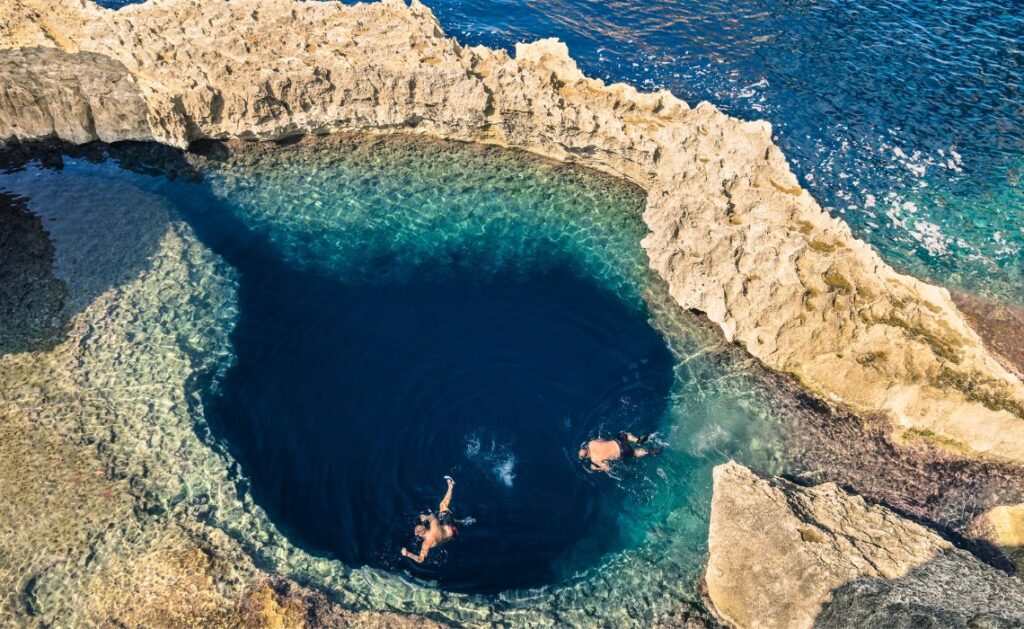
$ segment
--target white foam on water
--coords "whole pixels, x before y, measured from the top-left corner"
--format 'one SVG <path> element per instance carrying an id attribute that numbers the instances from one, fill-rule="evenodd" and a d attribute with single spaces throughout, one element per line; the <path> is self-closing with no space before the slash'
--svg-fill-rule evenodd
<path id="1" fill-rule="evenodd" d="M 512 451 L 510 446 L 499 443 L 496 438 L 485 439 L 475 433 L 466 437 L 465 455 L 478 467 L 486 472 L 501 484 L 509 488 L 513 487 L 516 476 L 515 470 L 518 459 Z M 489 445 L 484 448 L 484 441 L 489 441 Z"/>
<path id="2" fill-rule="evenodd" d="M 516 463 L 516 456 L 510 455 L 493 467 L 493 471 L 498 479 L 505 485 L 511 488 L 516 477 L 514 471 Z"/>

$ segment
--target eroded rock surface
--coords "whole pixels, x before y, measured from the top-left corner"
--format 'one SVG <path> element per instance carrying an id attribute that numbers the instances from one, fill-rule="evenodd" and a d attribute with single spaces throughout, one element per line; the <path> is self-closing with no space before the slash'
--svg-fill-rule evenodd
<path id="1" fill-rule="evenodd" d="M 1024 591 L 1019 580 L 1002 575 L 960 551 L 944 551 L 928 562 L 895 579 L 875 578 L 860 578 L 838 589 L 815 621 L 814 626 L 821 629 L 842 628 L 885 627 L 891 629 L 916 629 L 921 627 L 964 628 L 986 627 L 1011 629 L 1024 625 Z"/>
<path id="2" fill-rule="evenodd" d="M 69 141 L 151 139 L 183 147 L 197 138 L 272 138 L 340 130 L 402 131 L 511 146 L 610 172 L 637 183 L 648 192 L 645 219 L 652 233 L 644 241 L 653 268 L 664 278 L 679 306 L 704 312 L 724 333 L 770 367 L 797 376 L 812 392 L 860 411 L 885 413 L 904 434 L 949 448 L 1024 462 L 1024 384 L 992 357 L 955 307 L 947 291 L 894 272 L 840 220 L 829 217 L 799 184 L 772 140 L 768 123 L 736 121 L 704 103 L 693 108 L 666 92 L 648 94 L 584 77 L 561 44 L 551 39 L 517 47 L 515 57 L 482 47 L 464 47 L 446 37 L 427 7 L 393 0 L 359 6 L 286 0 L 237 0 L 226 4 L 194 0 L 159 0 L 113 12 L 83 0 L 13 0 L 0 9 L 0 69 L 0 140 L 26 140 L 54 134 Z M 54 67 L 79 68 L 94 66 L 72 77 Z"/>
<path id="3" fill-rule="evenodd" d="M 1017 626 L 1024 621 L 1024 583 L 991 568 L 929 530 L 882 507 L 870 505 L 830 483 L 804 488 L 780 479 L 764 479 L 734 462 L 715 468 L 706 586 L 710 601 L 725 620 L 739 627 L 879 626 L 983 626 Z"/>

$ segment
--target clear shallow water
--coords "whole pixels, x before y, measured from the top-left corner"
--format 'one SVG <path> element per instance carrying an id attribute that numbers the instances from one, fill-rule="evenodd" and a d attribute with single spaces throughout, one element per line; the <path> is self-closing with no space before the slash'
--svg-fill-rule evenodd
<path id="1" fill-rule="evenodd" d="M 878 2 L 745 0 L 741 2 L 680 0 L 638 1 L 435 0 L 429 3 L 448 33 L 463 42 L 511 49 L 515 42 L 553 36 L 562 39 L 588 75 L 631 83 L 644 89 L 667 88 L 691 103 L 706 99 L 734 116 L 771 120 L 779 142 L 806 187 L 897 267 L 945 284 L 1024 303 L 1024 106 L 1024 5 L 1016 0 L 886 0 Z M 106 0 L 108 6 L 123 6 L 126 0 Z"/>
<path id="2" fill-rule="evenodd" d="M 220 362 L 213 379 L 189 379 L 193 428 L 154 440 L 146 423 L 138 436 L 121 436 L 106 446 L 122 467 L 148 470 L 143 483 L 165 509 L 186 500 L 205 505 L 206 519 L 244 541 L 268 567 L 318 584 L 355 606 L 437 613 L 436 589 L 409 585 L 439 581 L 444 588 L 502 593 L 448 598 L 444 617 L 461 622 L 542 622 L 555 616 L 574 626 L 600 618 L 621 624 L 642 623 L 697 599 L 697 583 L 706 548 L 712 465 L 732 456 L 763 469 L 781 471 L 779 421 L 770 395 L 693 320 L 677 310 L 645 265 L 640 191 L 599 175 L 494 148 L 393 137 L 321 139 L 194 160 L 189 167 L 67 157 L 60 172 L 34 165 L 0 177 L 0 190 L 25 196 L 53 234 L 94 234 L 89 226 L 153 213 L 138 205 L 155 204 L 183 238 L 191 229 L 231 272 L 228 282 L 210 282 L 202 272 L 179 286 L 183 300 L 223 304 L 175 342 L 190 353 L 207 344 L 195 335 L 231 333 L 231 352 L 200 358 Z M 420 509 L 437 506 L 446 471 L 457 477 L 456 511 L 481 521 L 420 571 L 396 559 Z M 659 429 L 666 454 L 620 469 L 615 479 L 584 473 L 571 456 L 583 436 L 619 429 Z M 116 335 L 122 342 L 143 339 L 194 313 L 125 303 L 119 309 L 129 327 Z M 102 228 L 104 250 L 76 255 L 75 294 L 91 295 L 91 263 L 118 251 L 135 252 L 119 230 Z M 140 391 L 117 371 L 123 363 L 116 352 L 88 380 L 109 383 L 110 396 L 135 401 Z M 180 460 L 160 443 L 191 443 L 187 463 L 197 469 L 173 483 Z M 193 169 L 200 181 L 171 180 L 160 173 Z M 108 208 L 91 219 L 79 208 Z M 401 575 L 387 578 L 363 564 Z M 559 583 L 528 591 L 515 587 Z M 145 400 L 160 409 L 168 400 Z M 164 266 L 175 258 L 158 252 Z"/>

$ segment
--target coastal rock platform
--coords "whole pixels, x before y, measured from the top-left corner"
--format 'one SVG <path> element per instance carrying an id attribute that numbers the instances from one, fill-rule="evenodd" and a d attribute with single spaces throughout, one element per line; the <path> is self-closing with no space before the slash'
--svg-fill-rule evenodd
<path id="1" fill-rule="evenodd" d="M 730 463 L 715 468 L 709 560 L 705 579 L 709 598 L 722 619 L 736 626 L 751 627 L 976 626 L 1018 626 L 1024 622 L 1024 583 L 985 564 L 928 529 L 879 506 L 873 506 L 830 483 L 804 488 L 781 479 L 761 478 L 741 465 Z"/>

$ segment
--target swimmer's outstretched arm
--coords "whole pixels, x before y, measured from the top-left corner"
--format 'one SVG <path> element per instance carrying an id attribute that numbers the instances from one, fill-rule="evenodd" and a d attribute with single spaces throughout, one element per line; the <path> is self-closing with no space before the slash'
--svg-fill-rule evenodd
<path id="1" fill-rule="evenodd" d="M 421 546 L 421 549 L 418 555 L 414 555 L 409 551 L 403 547 L 401 551 L 402 556 L 411 559 L 417 563 L 422 564 L 428 556 L 432 544 L 425 540 Z"/>
<path id="2" fill-rule="evenodd" d="M 448 486 L 446 493 L 439 505 L 439 512 L 443 512 L 448 510 L 452 499 L 453 494 L 454 480 L 449 476 L 445 476 Z"/>

